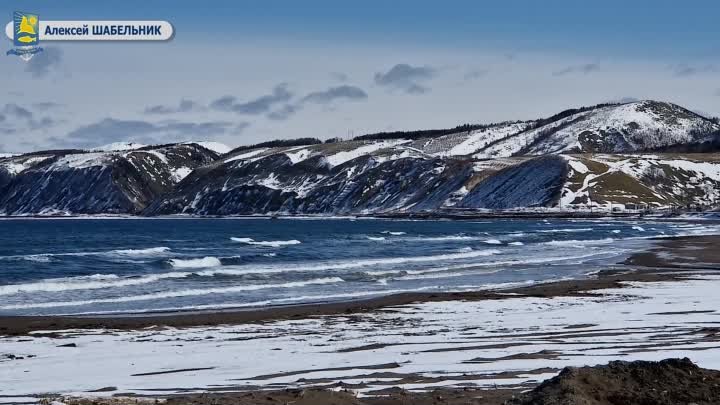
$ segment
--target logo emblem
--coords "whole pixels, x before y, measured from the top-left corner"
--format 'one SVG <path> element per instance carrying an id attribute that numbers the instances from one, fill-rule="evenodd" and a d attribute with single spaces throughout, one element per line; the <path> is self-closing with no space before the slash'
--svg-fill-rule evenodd
<path id="1" fill-rule="evenodd" d="M 16 47 L 7 52 L 7 56 L 13 54 L 18 56 L 25 61 L 29 61 L 35 54 L 43 50 L 39 46 L 40 24 L 39 15 L 31 13 L 21 12 L 15 11 L 13 17 L 13 33 L 14 35 L 13 42 Z"/>

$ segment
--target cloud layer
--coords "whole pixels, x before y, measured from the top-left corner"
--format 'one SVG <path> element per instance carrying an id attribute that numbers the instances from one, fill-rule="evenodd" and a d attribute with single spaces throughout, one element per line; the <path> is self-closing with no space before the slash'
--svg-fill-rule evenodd
<path id="1" fill-rule="evenodd" d="M 161 123 L 155 123 L 139 120 L 123 120 L 112 118 L 106 118 L 100 121 L 80 127 L 70 132 L 63 138 L 52 138 L 56 146 L 63 147 L 92 147 L 119 141 L 127 141 L 152 144 L 156 143 L 175 142 L 196 139 L 204 139 L 224 134 L 233 129 L 239 132 L 246 126 L 241 125 L 234 125 L 228 122 L 179 122 L 173 121 Z"/>
<path id="2" fill-rule="evenodd" d="M 287 84 L 280 84 L 275 87 L 271 93 L 249 101 L 243 102 L 239 102 L 237 98 L 229 95 L 218 98 L 210 104 L 210 108 L 220 111 L 224 111 L 233 112 L 239 114 L 256 115 L 268 112 L 277 104 L 289 101 L 294 96 L 291 92 L 287 90 Z"/>
<path id="3" fill-rule="evenodd" d="M 421 83 L 433 78 L 436 74 L 436 69 L 426 66 L 412 66 L 408 64 L 397 64 L 385 73 L 379 72 L 374 75 L 374 80 L 377 85 L 393 89 L 397 89 L 409 94 L 422 94 L 427 92 L 431 89 Z"/>
<path id="4" fill-rule="evenodd" d="M 562 76 L 572 74 L 589 74 L 600 70 L 600 65 L 593 63 L 586 64 L 576 65 L 569 66 L 565 68 L 553 72 L 553 76 Z"/>

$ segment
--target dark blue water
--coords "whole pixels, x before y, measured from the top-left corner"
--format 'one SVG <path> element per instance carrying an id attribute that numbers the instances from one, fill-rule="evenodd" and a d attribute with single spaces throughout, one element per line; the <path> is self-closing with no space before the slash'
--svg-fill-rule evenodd
<path id="1" fill-rule="evenodd" d="M 451 221 L 400 221 L 332 219 L 321 220 L 213 219 L 86 219 L 34 220 L 0 220 L 0 314 L 59 314 L 104 313 L 259 306 L 359 298 L 402 291 L 461 290 L 583 276 L 624 259 L 630 252 L 646 246 L 652 236 L 720 233 L 716 226 L 678 223 L 544 220 L 455 222 Z"/>

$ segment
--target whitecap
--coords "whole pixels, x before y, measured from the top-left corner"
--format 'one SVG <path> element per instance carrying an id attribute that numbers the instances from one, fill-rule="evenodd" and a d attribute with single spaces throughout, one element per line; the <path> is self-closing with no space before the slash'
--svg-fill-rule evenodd
<path id="1" fill-rule="evenodd" d="M 134 277 L 123 277 L 113 274 L 98 274 L 83 276 L 60 278 L 46 279 L 31 283 L 4 285 L 0 286 L 0 295 L 9 295 L 22 293 L 41 292 L 59 292 L 79 290 L 87 290 L 133 286 L 151 283 L 166 279 L 186 277 L 193 273 L 179 272 L 170 272 L 144 276 Z"/>
<path id="2" fill-rule="evenodd" d="M 220 259 L 213 257 L 203 257 L 205 258 L 187 259 L 171 259 L 167 261 L 172 267 L 177 268 L 197 268 L 218 267 L 222 265 Z"/>
<path id="3" fill-rule="evenodd" d="M 244 243 L 249 245 L 253 245 L 269 247 L 278 247 L 283 246 L 300 244 L 301 242 L 298 240 L 291 240 L 269 241 L 256 241 L 251 238 L 243 238 L 231 237 L 230 239 L 235 242 Z"/>
<path id="4" fill-rule="evenodd" d="M 560 229 L 539 230 L 538 232 L 545 233 L 564 233 L 583 232 L 588 232 L 594 230 L 591 228 L 562 228 Z"/>
<path id="5" fill-rule="evenodd" d="M 39 303 L 17 304 L 1 306 L 0 310 L 7 310 L 37 308 L 46 308 L 103 304 L 122 303 L 164 299 L 168 298 L 189 297 L 216 294 L 222 294 L 278 288 L 297 288 L 310 285 L 314 285 L 329 284 L 343 282 L 344 280 L 338 277 L 327 277 L 304 281 L 300 281 L 277 284 L 262 284 L 200 289 L 191 289 L 160 292 L 131 296 L 126 296 L 111 298 L 94 299 L 73 301 L 58 301 Z"/>
<path id="6" fill-rule="evenodd" d="M 594 240 L 554 240 L 546 242 L 543 242 L 543 244 L 553 246 L 582 246 L 592 244 L 606 244 L 611 243 L 615 240 L 611 238 L 604 238 L 606 239 Z"/>
<path id="7" fill-rule="evenodd" d="M 337 270 L 409 263 L 416 263 L 442 261 L 449 261 L 491 256 L 502 253 L 498 250 L 492 249 L 487 250 L 469 251 L 426 256 L 398 257 L 370 259 L 361 259 L 333 262 L 309 262 L 297 264 L 286 264 L 268 267 L 264 266 L 244 266 L 234 267 L 226 266 L 222 268 L 202 271 L 195 273 L 200 276 L 229 275 L 241 275 L 257 273 L 280 273 L 294 271 L 300 272 L 305 271 L 311 272 L 316 271 Z"/>
<path id="8" fill-rule="evenodd" d="M 170 247 L 151 247 L 153 248 L 135 249 L 124 249 L 112 250 L 103 254 L 109 255 L 128 256 L 152 256 L 162 254 L 170 251 Z"/>
<path id="9" fill-rule="evenodd" d="M 405 235 L 406 233 L 407 232 L 397 231 L 383 231 L 380 233 L 387 234 L 395 236 Z"/>

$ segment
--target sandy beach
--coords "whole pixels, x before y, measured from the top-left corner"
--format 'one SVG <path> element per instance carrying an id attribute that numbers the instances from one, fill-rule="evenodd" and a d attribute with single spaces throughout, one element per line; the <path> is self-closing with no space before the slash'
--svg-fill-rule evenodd
<path id="1" fill-rule="evenodd" d="M 522 287 L 484 291 L 400 294 L 351 302 L 309 304 L 251 310 L 232 310 L 105 317 L 0 317 L 2 380 L 7 382 L 0 392 L 0 403 L 34 402 L 47 396 L 112 397 L 135 396 L 168 399 L 170 403 L 281 403 L 303 400 L 296 403 L 475 403 L 500 404 L 558 374 L 564 367 L 604 364 L 614 360 L 652 360 L 687 357 L 703 368 L 720 369 L 720 352 L 717 286 L 720 265 L 719 236 L 660 239 L 651 249 L 631 256 L 626 262 L 582 280 L 565 280 Z M 393 402 L 371 402 L 379 396 Z"/>

